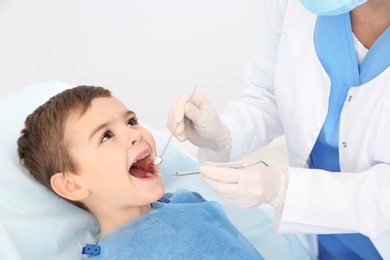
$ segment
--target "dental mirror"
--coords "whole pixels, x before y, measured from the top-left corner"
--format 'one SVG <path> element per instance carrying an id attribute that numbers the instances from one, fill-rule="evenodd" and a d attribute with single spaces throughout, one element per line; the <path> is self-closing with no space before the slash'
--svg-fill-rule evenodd
<path id="1" fill-rule="evenodd" d="M 160 156 L 157 156 L 151 163 L 156 166 L 157 165 L 161 164 L 163 161 L 163 156 L 168 146 L 169 145 L 172 138 L 173 137 L 176 130 L 178 126 L 177 124 L 174 130 L 173 130 L 171 135 L 166 144 Z M 198 86 L 198 84 L 197 83 L 192 93 L 187 102 L 189 102 L 191 101 L 194 94 Z"/>

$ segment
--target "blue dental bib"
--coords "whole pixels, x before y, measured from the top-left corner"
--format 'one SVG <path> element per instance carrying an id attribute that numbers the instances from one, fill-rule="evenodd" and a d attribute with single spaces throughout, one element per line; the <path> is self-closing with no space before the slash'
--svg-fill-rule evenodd
<path id="1" fill-rule="evenodd" d="M 258 252 L 230 222 L 218 203 L 205 201 L 199 194 L 180 189 L 174 193 L 168 193 L 157 202 L 152 204 L 153 208 L 149 212 L 106 233 L 97 244 L 100 248 L 100 254 L 92 257 L 94 259 L 264 259 Z"/>

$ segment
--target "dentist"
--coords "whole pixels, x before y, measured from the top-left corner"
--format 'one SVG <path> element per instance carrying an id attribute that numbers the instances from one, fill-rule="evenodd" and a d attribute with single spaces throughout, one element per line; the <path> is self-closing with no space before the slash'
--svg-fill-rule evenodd
<path id="1" fill-rule="evenodd" d="M 390 0 L 265 0 L 261 16 L 264 20 L 259 43 L 247 70 L 246 85 L 237 100 L 230 102 L 220 117 L 204 95 L 197 92 L 189 103 L 187 94 L 178 98 L 172 105 L 168 119 L 168 128 L 172 131 L 178 125 L 174 136 L 181 141 L 188 140 L 199 147 L 199 160 L 205 163 L 200 169 L 202 180 L 218 193 L 222 199 L 240 208 L 251 208 L 265 203 L 275 207 L 275 224 L 278 232 L 290 232 L 310 234 L 318 234 L 318 259 L 390 259 L 390 43 Z M 232 169 L 225 167 L 216 167 L 220 162 L 235 161 L 267 144 L 273 139 L 285 134 L 289 157 L 289 167 L 282 167 L 273 163 L 260 164 L 242 169 Z M 313 250 L 317 250 L 315 242 Z"/>

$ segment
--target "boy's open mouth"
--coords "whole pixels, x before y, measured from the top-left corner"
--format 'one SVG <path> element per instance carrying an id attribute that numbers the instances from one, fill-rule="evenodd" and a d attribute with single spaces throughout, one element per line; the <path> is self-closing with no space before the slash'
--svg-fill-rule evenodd
<path id="1" fill-rule="evenodd" d="M 151 159 L 149 154 L 146 154 L 136 159 L 133 163 L 129 170 L 130 175 L 131 175 L 138 178 L 147 178 L 152 177 L 155 173 L 155 169 L 151 163 L 150 162 Z"/>

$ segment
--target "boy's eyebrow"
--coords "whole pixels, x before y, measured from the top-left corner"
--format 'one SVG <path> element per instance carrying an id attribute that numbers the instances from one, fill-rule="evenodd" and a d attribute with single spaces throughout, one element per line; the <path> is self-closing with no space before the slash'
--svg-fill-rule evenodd
<path id="1" fill-rule="evenodd" d="M 111 122 L 107 122 L 105 123 L 104 123 L 95 128 L 91 131 L 91 134 L 89 138 L 89 142 L 93 137 L 94 135 L 102 129 L 107 127 L 110 123 Z M 124 112 L 124 117 L 126 117 L 131 116 L 136 114 L 133 111 L 129 110 L 128 110 Z"/>
<path id="2" fill-rule="evenodd" d="M 129 110 L 128 110 L 126 111 L 125 111 L 124 115 L 125 117 L 129 116 L 133 116 L 134 115 L 135 117 L 135 113 L 133 111 Z"/>
<path id="3" fill-rule="evenodd" d="M 91 141 L 91 140 L 95 134 L 101 130 L 101 129 L 105 128 L 110 124 L 108 123 L 104 123 L 100 125 L 99 126 L 92 130 L 89 138 L 89 141 Z"/>

